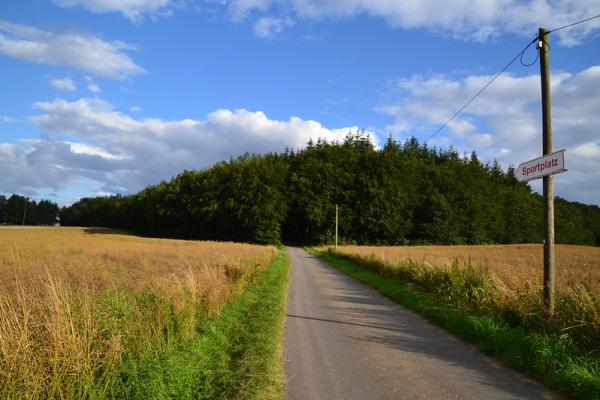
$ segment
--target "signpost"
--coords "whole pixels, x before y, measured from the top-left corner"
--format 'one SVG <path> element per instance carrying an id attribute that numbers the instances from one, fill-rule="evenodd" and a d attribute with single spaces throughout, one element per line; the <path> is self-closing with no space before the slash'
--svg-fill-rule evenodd
<path id="1" fill-rule="evenodd" d="M 564 149 L 520 164 L 515 172 L 515 176 L 518 181 L 524 182 L 540 178 L 544 178 L 543 187 L 544 213 L 544 275 L 543 279 L 544 291 L 544 301 L 547 317 L 551 318 L 554 313 L 554 282 L 555 278 L 554 265 L 554 203 L 552 175 L 567 171 L 565 167 L 564 154 Z M 544 153 L 551 151 L 551 146 L 544 140 Z M 549 125 L 544 124 L 544 134 L 549 129 Z M 548 139 L 548 135 L 544 135 L 544 139 Z"/>
<path id="2" fill-rule="evenodd" d="M 520 164 L 517 168 L 515 175 L 516 179 L 521 182 L 529 181 L 551 175 L 561 173 L 567 171 L 565 168 L 564 153 L 564 149 Z"/>
<path id="3" fill-rule="evenodd" d="M 543 180 L 544 227 L 544 263 L 543 286 L 543 298 L 545 307 L 546 315 L 549 319 L 553 317 L 554 313 L 554 294 L 555 282 L 554 259 L 554 206 L 553 179 L 552 175 L 544 175 Z M 552 146 L 551 110 L 550 89 L 549 45 L 549 31 L 543 28 L 539 28 L 538 43 L 540 66 L 541 87 L 543 140 L 542 147 L 544 157 L 553 153 Z"/>

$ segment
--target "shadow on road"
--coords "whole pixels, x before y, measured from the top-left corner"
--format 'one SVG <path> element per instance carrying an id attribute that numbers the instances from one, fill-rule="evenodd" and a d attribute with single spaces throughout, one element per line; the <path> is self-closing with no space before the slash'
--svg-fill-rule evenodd
<path id="1" fill-rule="evenodd" d="M 288 315 L 289 318 L 300 318 L 318 323 L 328 323 L 347 327 L 342 335 L 350 340 L 380 345 L 390 349 L 422 355 L 430 359 L 435 359 L 453 367 L 474 371 L 480 384 L 496 388 L 517 398 L 530 399 L 561 398 L 553 394 L 546 393 L 542 387 L 523 376 L 513 371 L 500 366 L 498 362 L 492 361 L 477 350 L 475 346 L 461 341 L 442 329 L 433 325 L 420 316 L 382 296 L 371 289 L 329 266 L 315 256 L 307 255 L 306 258 L 312 258 L 324 268 L 321 272 L 328 277 L 321 283 L 327 286 L 323 292 L 329 293 L 327 300 L 327 315 L 332 315 L 336 318 L 327 318 L 308 315 Z M 537 393 L 532 393 L 532 385 L 538 388 Z"/>
<path id="2" fill-rule="evenodd" d="M 290 314 L 286 314 L 286 317 L 291 318 L 296 318 L 317 321 L 341 324 L 362 327 L 387 330 L 390 329 L 382 326 L 370 325 L 363 324 L 343 321 L 340 321 L 329 319 L 320 318 Z"/>

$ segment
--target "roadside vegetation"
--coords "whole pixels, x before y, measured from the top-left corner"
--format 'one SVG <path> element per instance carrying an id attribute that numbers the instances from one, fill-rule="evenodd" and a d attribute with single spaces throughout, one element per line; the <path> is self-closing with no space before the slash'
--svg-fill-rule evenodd
<path id="1" fill-rule="evenodd" d="M 484 351 L 501 359 L 511 366 L 538 378 L 574 399 L 600 399 L 600 280 L 600 249 L 571 246 L 557 246 L 557 270 L 559 274 L 555 317 L 548 321 L 544 316 L 541 289 L 541 262 L 531 262 L 542 258 L 540 246 L 517 246 L 407 247 L 376 247 L 340 246 L 337 251 L 330 248 L 311 250 L 335 267 L 372 287 L 391 299 L 412 309 L 437 324 L 474 343 Z"/>
<path id="2" fill-rule="evenodd" d="M 287 268 L 286 259 L 280 257 L 274 265 L 278 250 L 271 246 L 142 238 L 102 229 L 60 228 L 0 228 L 0 398 L 181 398 L 180 390 L 187 390 L 188 397 L 203 397 L 202 393 L 227 393 L 220 398 L 234 398 L 234 393 L 269 391 L 279 393 L 281 384 L 265 377 L 264 369 L 279 369 L 278 350 L 283 314 L 281 303 Z M 249 321 L 257 312 L 268 316 L 267 320 Z M 265 304 L 256 301 L 257 296 L 265 296 Z"/>

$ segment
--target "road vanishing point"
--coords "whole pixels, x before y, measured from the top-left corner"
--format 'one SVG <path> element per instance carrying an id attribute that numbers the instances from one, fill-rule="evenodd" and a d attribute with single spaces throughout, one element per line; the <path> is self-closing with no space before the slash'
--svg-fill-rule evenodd
<path id="1" fill-rule="evenodd" d="M 414 313 L 382 296 L 301 249 L 290 247 L 291 271 L 289 286 L 285 340 L 285 362 L 288 400 L 316 399 L 320 400 L 337 399 L 351 400 L 406 399 L 555 399 L 561 398 L 513 371 L 503 367 L 478 351 L 473 345 L 462 342 Z"/>

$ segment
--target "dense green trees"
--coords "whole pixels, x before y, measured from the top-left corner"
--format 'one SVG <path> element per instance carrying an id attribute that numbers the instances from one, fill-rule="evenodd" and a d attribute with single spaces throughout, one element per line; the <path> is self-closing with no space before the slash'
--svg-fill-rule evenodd
<path id="1" fill-rule="evenodd" d="M 264 243 L 291 242 L 327 242 L 333 239 L 335 204 L 340 207 L 340 233 L 343 240 L 361 243 L 395 244 L 418 243 L 436 243 L 453 244 L 542 242 L 542 199 L 526 185 L 516 181 L 512 167 L 505 173 L 496 162 L 492 166 L 482 164 L 475 153 L 461 157 L 455 149 L 442 150 L 421 144 L 414 138 L 400 144 L 390 138 L 382 149 L 375 149 L 363 132 L 349 133 L 343 143 L 311 142 L 301 151 L 287 150 L 281 154 L 245 155 L 200 171 L 185 171 L 170 181 L 151 186 L 134 195 L 84 199 L 61 210 L 61 224 L 121 228 L 152 236 L 245 241 Z M 556 242 L 600 245 L 600 207 L 581 204 L 558 199 L 556 203 Z"/>
<path id="2" fill-rule="evenodd" d="M 58 205 L 48 200 L 41 200 L 39 203 L 35 201 L 25 197 L 14 194 L 7 199 L 5 196 L 0 195 L 0 224 L 24 225 L 55 225 L 58 221 L 60 211 Z"/>

